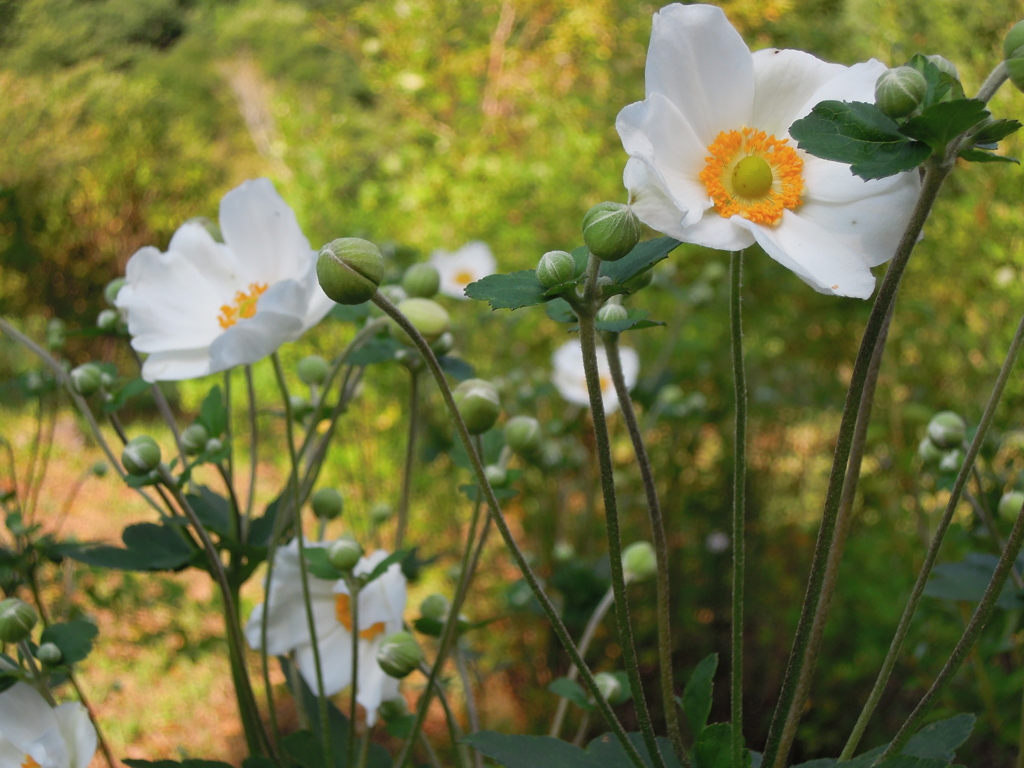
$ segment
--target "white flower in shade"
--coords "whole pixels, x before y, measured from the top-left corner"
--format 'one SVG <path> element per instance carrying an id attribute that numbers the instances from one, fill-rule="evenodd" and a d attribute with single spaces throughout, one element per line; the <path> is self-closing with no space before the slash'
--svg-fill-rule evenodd
<path id="1" fill-rule="evenodd" d="M 731 545 L 730 537 L 725 532 L 715 530 L 709 533 L 705 540 L 705 547 L 707 551 L 713 554 L 718 554 L 727 550 Z"/>
<path id="2" fill-rule="evenodd" d="M 372 726 L 376 722 L 378 709 L 381 703 L 398 697 L 399 680 L 386 675 L 376 660 L 378 649 L 385 637 L 401 630 L 406 598 L 406 580 L 397 563 L 390 565 L 386 572 L 360 590 L 358 608 L 359 633 L 357 700 L 366 710 L 367 723 Z M 315 693 L 318 689 L 313 650 L 302 590 L 298 544 L 295 540 L 277 550 L 269 593 L 269 611 L 267 633 L 267 654 L 276 656 L 294 652 L 296 664 L 305 681 Z M 352 683 L 352 618 L 349 592 L 344 580 L 328 581 L 309 574 L 309 586 L 326 696 L 334 695 Z M 249 645 L 258 650 L 261 645 L 261 624 L 264 607 L 261 603 L 251 614 L 245 632 Z M 379 550 L 360 559 L 353 571 L 355 575 L 369 574 L 389 553 Z M 307 543 L 306 547 L 323 547 L 322 543 Z"/>
<path id="3" fill-rule="evenodd" d="M 127 282 L 117 295 L 116 305 L 126 313 L 134 350 L 147 354 L 141 374 L 148 381 L 190 379 L 255 362 L 275 351 L 283 343 L 297 339 L 335 306 L 320 288 L 315 271 L 317 252 L 312 250 L 293 213 L 267 178 L 248 181 L 226 194 L 221 202 L 219 222 L 225 243 L 218 243 L 200 223 L 188 222 L 175 232 L 165 254 L 150 245 L 133 254 L 126 268 Z"/>
<path id="4" fill-rule="evenodd" d="M 51 707 L 39 692 L 28 684 L 19 682 L 0 694 L 0 768 L 87 768 L 97 748 L 97 734 L 85 708 L 78 702 L 60 704 L 55 708 Z"/>
<path id="5" fill-rule="evenodd" d="M 563 398 L 573 404 L 589 407 L 590 401 L 586 381 L 581 344 L 577 339 L 564 344 L 553 353 L 552 360 L 553 372 L 552 381 Z M 619 402 L 611 376 L 606 351 L 601 345 L 597 349 L 598 370 L 605 412 L 610 414 L 619 408 Z M 627 347 L 619 347 L 624 379 L 629 390 L 636 386 L 639 370 L 639 357 L 634 349 Z"/>
<path id="6" fill-rule="evenodd" d="M 440 277 L 440 285 L 439 290 L 442 294 L 459 299 L 466 299 L 465 290 L 467 285 L 495 273 L 497 266 L 495 258 L 487 245 L 479 241 L 471 241 L 453 253 L 442 250 L 436 250 L 430 255 L 429 263 L 437 269 Z"/>
<path id="7" fill-rule="evenodd" d="M 615 123 L 629 158 L 623 175 L 633 210 L 646 225 L 678 239 L 716 249 L 737 251 L 757 243 L 771 256 L 821 293 L 867 298 L 876 284 L 869 269 L 891 258 L 919 193 L 919 177 L 914 171 L 867 182 L 852 175 L 849 166 L 816 158 L 796 148 L 788 135 L 791 124 L 823 100 L 874 102 L 874 83 L 887 68 L 875 60 L 850 67 L 827 63 L 801 51 L 768 49 L 751 53 L 722 10 L 714 6 L 673 4 L 655 14 L 647 62 L 645 100 L 623 108 Z"/>

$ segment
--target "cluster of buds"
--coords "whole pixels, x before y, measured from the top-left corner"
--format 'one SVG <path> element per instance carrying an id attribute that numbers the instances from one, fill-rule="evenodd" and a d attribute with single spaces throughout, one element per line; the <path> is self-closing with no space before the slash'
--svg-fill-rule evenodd
<path id="1" fill-rule="evenodd" d="M 962 446 L 966 436 L 967 426 L 962 417 L 951 411 L 942 411 L 934 416 L 928 424 L 926 437 L 921 440 L 918 450 L 919 456 L 925 464 L 938 464 L 940 471 L 947 472 L 954 472 L 958 470 L 964 457 Z"/>

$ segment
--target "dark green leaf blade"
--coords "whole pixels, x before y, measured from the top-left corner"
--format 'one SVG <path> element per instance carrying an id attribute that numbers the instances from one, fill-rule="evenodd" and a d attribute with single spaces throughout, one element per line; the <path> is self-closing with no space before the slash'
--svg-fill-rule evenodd
<path id="1" fill-rule="evenodd" d="M 701 661 L 696 667 L 690 677 L 684 689 L 682 700 L 683 709 L 690 727 L 694 740 L 699 741 L 701 734 L 705 727 L 710 713 L 712 701 L 713 680 L 718 664 L 718 653 L 712 653 Z"/>
<path id="2" fill-rule="evenodd" d="M 923 728 L 909 740 L 901 754 L 922 758 L 929 758 L 951 762 L 956 756 L 956 750 L 971 736 L 977 718 L 968 712 L 933 723 Z"/>
<path id="3" fill-rule="evenodd" d="M 178 531 L 166 526 L 150 523 L 139 523 L 126 527 L 121 536 L 127 548 L 108 546 L 85 546 L 66 549 L 67 555 L 73 559 L 91 565 L 119 570 L 142 571 L 176 570 L 188 564 L 192 555 L 192 550 Z"/>
<path id="4" fill-rule="evenodd" d="M 493 309 L 514 309 L 540 304 L 546 301 L 545 293 L 546 289 L 542 286 L 533 270 L 524 270 L 506 274 L 493 274 L 468 285 L 465 291 L 467 296 L 474 299 L 488 302 Z"/>
<path id="5" fill-rule="evenodd" d="M 995 163 L 1009 163 L 1020 164 L 1019 159 L 1003 155 L 999 155 L 992 152 L 976 148 L 969 148 L 961 151 L 958 156 L 963 159 L 970 162 Z"/>
<path id="6" fill-rule="evenodd" d="M 621 744 L 615 736 L 609 733 L 596 738 L 588 745 L 587 754 L 593 762 L 596 768 L 632 768 L 632 763 L 628 758 Z M 656 739 L 659 751 L 667 768 L 681 768 L 668 739 L 661 737 Z M 636 749 L 647 767 L 653 765 L 641 733 L 627 733 L 630 741 Z"/>
<path id="7" fill-rule="evenodd" d="M 39 643 L 53 642 L 61 651 L 63 664 L 71 665 L 85 659 L 91 651 L 94 639 L 98 633 L 98 628 L 91 622 L 81 619 L 77 619 L 64 623 L 58 623 L 52 624 L 43 631 Z"/>
<path id="8" fill-rule="evenodd" d="M 586 711 L 590 711 L 594 706 L 589 702 L 587 695 L 579 683 L 566 677 L 560 677 L 553 681 L 548 687 L 548 691 L 552 692 L 561 697 L 567 699 Z"/>
<path id="9" fill-rule="evenodd" d="M 656 264 L 668 257 L 669 253 L 679 246 L 682 242 L 667 236 L 639 242 L 628 255 L 618 260 L 611 262 L 603 262 L 600 271 L 600 275 L 610 277 L 616 285 L 620 285 L 652 267 Z"/>
<path id="10" fill-rule="evenodd" d="M 557 766 L 561 768 L 599 768 L 582 749 L 564 741 L 546 736 L 506 735 L 491 731 L 482 731 L 462 739 L 464 743 L 468 744 L 506 768 L 538 768 L 538 766 Z"/>
<path id="11" fill-rule="evenodd" d="M 926 108 L 921 114 L 907 120 L 899 129 L 900 133 L 910 138 L 923 142 L 938 152 L 942 152 L 952 139 L 986 119 L 989 115 L 984 103 L 975 99 L 960 99 L 952 101 L 941 102 Z"/>

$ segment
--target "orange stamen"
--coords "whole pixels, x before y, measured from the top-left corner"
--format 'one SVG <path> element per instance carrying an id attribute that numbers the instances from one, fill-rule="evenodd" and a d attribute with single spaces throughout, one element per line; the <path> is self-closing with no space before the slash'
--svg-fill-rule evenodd
<path id="1" fill-rule="evenodd" d="M 463 270 L 456 273 L 454 277 L 455 282 L 460 285 L 465 286 L 474 281 L 474 276 L 469 271 Z"/>
<path id="2" fill-rule="evenodd" d="M 350 596 L 345 593 L 339 593 L 336 596 L 335 610 L 337 619 L 351 634 L 353 625 L 350 600 Z M 386 632 L 385 622 L 377 622 L 369 627 L 360 630 L 359 637 L 366 640 L 372 640 Z"/>
<path id="3" fill-rule="evenodd" d="M 239 319 L 248 319 L 255 315 L 258 298 L 267 290 L 268 284 L 250 283 L 248 287 L 248 293 L 241 291 L 236 292 L 232 305 L 226 304 L 221 306 L 218 320 L 221 327 L 227 329 L 236 324 Z"/>

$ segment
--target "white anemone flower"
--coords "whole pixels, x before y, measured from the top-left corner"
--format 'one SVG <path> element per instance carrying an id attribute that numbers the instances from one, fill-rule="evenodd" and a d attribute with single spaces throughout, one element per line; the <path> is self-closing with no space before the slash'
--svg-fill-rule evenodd
<path id="1" fill-rule="evenodd" d="M 439 291 L 444 295 L 460 299 L 468 299 L 465 293 L 466 286 L 496 272 L 497 264 L 494 255 L 486 244 L 480 241 L 471 241 L 453 253 L 442 250 L 436 250 L 430 255 L 429 263 L 437 269 L 440 277 Z"/>
<path id="2" fill-rule="evenodd" d="M 201 223 L 188 222 L 175 232 L 165 253 L 150 245 L 133 254 L 126 267 L 127 282 L 117 295 L 116 305 L 126 313 L 134 350 L 147 354 L 141 374 L 148 381 L 191 379 L 257 361 L 275 351 L 283 343 L 295 340 L 327 314 L 334 304 L 320 288 L 315 271 L 317 252 L 312 250 L 293 213 L 267 178 L 248 181 L 226 194 L 220 204 L 219 224 L 225 243 L 218 243 Z"/>
<path id="3" fill-rule="evenodd" d="M 615 124 L 629 157 L 623 176 L 633 210 L 645 224 L 677 239 L 721 250 L 738 251 L 757 243 L 771 256 L 821 293 L 867 298 L 876 284 L 869 269 L 891 258 L 918 196 L 920 183 L 915 171 L 868 182 L 852 175 L 849 166 L 816 158 L 795 147 L 788 134 L 791 125 L 823 100 L 874 102 L 874 83 L 887 67 L 874 60 L 849 67 L 827 63 L 801 51 L 768 49 L 751 53 L 722 10 L 714 6 L 673 4 L 655 14 L 647 62 L 645 100 L 623 108 Z"/>
<path id="4" fill-rule="evenodd" d="M 68 702 L 52 708 L 39 692 L 28 684 L 19 682 L 0 694 L 0 768 L 87 768 L 97 748 L 97 734 L 85 708 L 79 702 Z"/>
<path id="5" fill-rule="evenodd" d="M 552 381 L 563 398 L 568 402 L 589 408 L 590 402 L 586 381 L 581 345 L 579 340 L 570 340 L 553 352 L 552 361 L 553 370 Z M 611 377 L 606 350 L 600 345 L 597 349 L 597 361 L 603 402 L 606 413 L 614 412 L 619 406 L 619 400 Z M 624 378 L 629 391 L 636 385 L 639 371 L 639 357 L 634 349 L 627 347 L 620 347 L 619 349 Z"/>
<path id="6" fill-rule="evenodd" d="M 381 642 L 389 635 L 401 631 L 406 600 L 406 580 L 397 563 L 391 565 L 383 574 L 360 590 L 358 600 L 359 633 L 357 700 L 366 710 L 367 723 L 374 726 L 380 704 L 398 697 L 399 681 L 387 675 L 381 668 L 376 658 Z M 269 611 L 267 633 L 267 653 L 275 656 L 294 652 L 296 665 L 305 681 L 315 693 L 319 691 L 311 639 L 302 590 L 298 542 L 294 540 L 276 552 L 269 594 Z M 343 580 L 333 581 L 321 579 L 309 574 L 309 589 L 320 657 L 325 695 L 332 696 L 352 684 L 352 618 L 349 589 Z M 257 650 L 261 647 L 261 624 L 264 608 L 263 603 L 254 609 L 244 631 L 250 646 Z M 353 572 L 357 575 L 368 574 L 389 555 L 382 549 L 360 559 Z M 323 547 L 322 543 L 306 543 L 306 547 Z"/>

